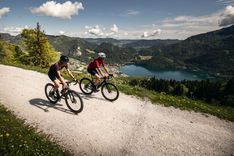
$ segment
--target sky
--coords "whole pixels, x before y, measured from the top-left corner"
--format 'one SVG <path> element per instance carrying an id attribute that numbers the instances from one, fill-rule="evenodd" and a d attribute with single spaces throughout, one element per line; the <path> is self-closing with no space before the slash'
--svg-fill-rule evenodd
<path id="1" fill-rule="evenodd" d="M 35 28 L 38 21 L 46 34 L 55 35 L 65 35 L 73 37 L 92 38 L 105 38 L 107 37 L 119 39 L 185 39 L 193 35 L 204 33 L 226 27 L 234 24 L 234 0 L 69 0 L 55 0 L 51 1 L 41 0 L 0 0 L 0 33 L 9 33 L 12 35 L 17 35 L 25 28 Z"/>

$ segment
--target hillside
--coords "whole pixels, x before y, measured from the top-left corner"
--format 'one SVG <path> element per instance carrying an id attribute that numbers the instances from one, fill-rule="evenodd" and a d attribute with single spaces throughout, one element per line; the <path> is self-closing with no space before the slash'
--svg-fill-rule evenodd
<path id="1" fill-rule="evenodd" d="M 87 60 L 90 56 L 89 50 L 92 50 L 96 48 L 97 46 L 96 44 L 90 43 L 80 38 L 76 37 L 70 37 L 62 35 L 58 36 L 48 35 L 46 35 L 49 40 L 50 44 L 54 47 L 55 50 L 60 52 L 71 57 L 72 57 L 83 60 L 83 61 Z M 20 36 L 22 35 L 13 36 L 9 34 L 5 33 L 0 33 L 0 37 L 1 39 L 13 44 L 18 44 L 20 45 L 23 38 Z"/>
<path id="2" fill-rule="evenodd" d="M 134 58 L 135 57 L 133 57 L 136 53 L 135 49 L 127 47 L 127 48 L 122 47 L 122 48 L 117 45 L 117 41 L 119 44 L 128 43 L 127 41 L 121 41 L 113 39 L 84 39 L 77 37 L 69 37 L 64 35 L 56 36 L 50 35 L 46 35 L 49 40 L 49 41 L 56 51 L 62 52 L 61 53 L 80 60 L 85 62 L 89 61 L 95 57 L 97 52 L 102 51 L 107 52 L 107 56 L 108 56 L 107 62 L 118 63 L 123 63 L 128 62 Z M 4 33 L 0 33 L 1 38 L 6 41 L 15 44 L 21 44 L 22 39 L 21 35 L 13 36 L 9 34 Z"/>
<path id="3" fill-rule="evenodd" d="M 149 48 L 153 46 L 157 46 L 168 45 L 174 44 L 180 42 L 180 40 L 169 39 L 165 40 L 157 39 L 153 39 L 155 40 L 132 40 L 132 42 L 125 44 L 124 47 L 132 47 L 136 49 L 136 50 L 140 50 L 144 48 Z"/>
<path id="4" fill-rule="evenodd" d="M 101 43 L 103 44 L 99 45 L 95 51 L 102 51 L 106 53 L 107 57 L 106 61 L 109 63 L 118 63 L 123 64 L 128 63 L 134 60 L 137 53 L 135 49 L 130 47 L 125 47 L 127 48 L 117 46 L 111 43 Z"/>
<path id="5" fill-rule="evenodd" d="M 89 62 L 92 59 L 98 55 L 94 54 L 100 51 L 106 52 L 108 57 L 106 61 L 112 63 L 118 63 L 116 64 L 129 62 L 133 60 L 136 53 L 135 49 L 128 47 L 121 47 L 115 44 L 116 43 L 118 42 L 120 44 L 128 43 L 129 41 L 125 40 L 121 40 L 121 41 L 113 39 L 84 39 L 77 37 L 70 37 L 62 35 L 59 36 L 47 35 L 47 37 L 49 41 L 56 51 L 62 52 L 61 53 L 80 60 L 85 62 Z M 22 40 L 22 39 L 21 35 L 13 36 L 9 34 L 0 33 L 1 37 L 1 38 L 8 42 L 16 44 L 20 44 Z M 100 41 L 100 43 L 98 42 L 95 41 Z"/>
<path id="6" fill-rule="evenodd" d="M 143 55 L 153 55 L 152 59 L 147 61 L 137 61 L 137 63 L 150 68 L 198 68 L 213 72 L 214 73 L 219 73 L 229 75 L 234 75 L 234 26 L 215 31 L 190 37 L 185 40 L 175 44 L 163 46 L 154 46 L 150 48 L 141 51 L 140 54 Z"/>
<path id="7" fill-rule="evenodd" d="M 56 50 L 64 54 L 69 56 L 86 62 L 87 61 L 88 61 L 90 57 L 93 57 L 93 53 L 89 51 L 91 51 L 97 47 L 97 45 L 86 41 L 81 38 L 77 37 L 70 37 L 63 35 L 57 36 L 47 35 L 49 41 Z"/>
<path id="8" fill-rule="evenodd" d="M 24 54 L 19 47 L 13 44 L 9 43 L 4 40 L 0 39 L 0 62 L 17 62 L 22 58 L 18 57 L 21 56 Z"/>
<path id="9" fill-rule="evenodd" d="M 95 44 L 99 45 L 103 43 L 111 43 L 117 45 L 119 45 L 120 41 L 116 39 L 110 38 L 83 38 L 85 41 Z"/>
<path id="10" fill-rule="evenodd" d="M 159 39 L 154 39 L 150 40 L 142 39 L 141 40 L 135 39 L 120 39 L 106 38 L 83 38 L 85 41 L 99 45 L 101 45 L 103 43 L 109 43 L 113 44 L 117 46 L 123 47 L 127 47 L 136 48 L 134 49 L 139 50 L 145 48 L 149 48 L 153 46 L 166 45 L 174 44 L 180 42 L 180 40 L 172 39 L 163 40 Z"/>
<path id="11" fill-rule="evenodd" d="M 22 39 L 21 35 L 13 36 L 7 33 L 0 33 L 0 39 L 2 39 L 6 41 L 11 43 L 16 44 L 21 43 L 19 42 L 23 40 Z"/>

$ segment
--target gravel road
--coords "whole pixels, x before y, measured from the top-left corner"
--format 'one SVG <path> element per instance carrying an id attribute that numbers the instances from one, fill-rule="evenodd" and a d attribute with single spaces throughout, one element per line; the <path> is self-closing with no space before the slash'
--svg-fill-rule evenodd
<path id="1" fill-rule="evenodd" d="M 148 155 L 206 155 L 229 156 L 234 155 L 234 123 L 222 120 L 210 115 L 203 115 L 199 113 L 184 111 L 170 107 L 165 107 L 158 105 L 154 105 L 146 100 L 141 100 L 135 97 L 126 95 L 121 93 L 119 99 L 114 102 L 109 102 L 104 99 L 99 91 L 91 96 L 86 96 L 81 94 L 78 85 L 71 87 L 79 92 L 83 98 L 84 104 L 84 109 L 80 114 L 76 115 L 70 112 L 63 100 L 55 105 L 49 103 L 44 93 L 44 85 L 50 81 L 47 75 L 36 72 L 8 66 L 0 65 L 0 102 L 15 113 L 19 117 L 23 119 L 30 125 L 37 126 L 38 130 L 43 132 L 49 135 L 62 146 L 69 150 L 76 155 Z"/>

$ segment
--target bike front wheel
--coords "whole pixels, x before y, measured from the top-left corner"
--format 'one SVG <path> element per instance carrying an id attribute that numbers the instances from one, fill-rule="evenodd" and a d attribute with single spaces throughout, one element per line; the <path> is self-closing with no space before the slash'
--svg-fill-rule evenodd
<path id="1" fill-rule="evenodd" d="M 79 86 L 81 90 L 84 94 L 89 95 L 93 93 L 93 88 L 94 84 L 93 83 L 90 79 L 86 78 L 82 78 L 80 81 Z"/>
<path id="2" fill-rule="evenodd" d="M 50 83 L 49 83 L 45 85 L 45 93 L 47 98 L 50 102 L 54 104 L 58 102 L 59 100 L 59 94 L 58 90 L 54 92 L 54 85 Z"/>
<path id="3" fill-rule="evenodd" d="M 76 92 L 72 90 L 70 90 L 66 93 L 65 97 L 65 101 L 68 108 L 73 112 L 77 114 L 81 112 L 83 109 L 83 101 L 79 94 Z"/>
<path id="4" fill-rule="evenodd" d="M 117 100 L 119 96 L 119 92 L 117 88 L 114 84 L 110 83 L 106 83 L 102 86 L 101 90 L 102 94 L 105 99 L 109 101 L 113 101 Z"/>

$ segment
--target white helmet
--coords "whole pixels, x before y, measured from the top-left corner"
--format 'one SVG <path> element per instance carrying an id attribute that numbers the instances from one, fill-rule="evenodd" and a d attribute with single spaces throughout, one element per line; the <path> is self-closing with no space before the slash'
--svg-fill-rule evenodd
<path id="1" fill-rule="evenodd" d="M 106 58 L 106 54 L 102 52 L 99 52 L 98 55 L 100 58 Z"/>

